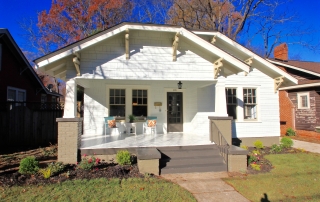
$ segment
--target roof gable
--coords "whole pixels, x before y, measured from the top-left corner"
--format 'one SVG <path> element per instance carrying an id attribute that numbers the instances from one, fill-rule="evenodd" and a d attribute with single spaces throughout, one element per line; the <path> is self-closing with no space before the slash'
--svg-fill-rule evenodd
<path id="1" fill-rule="evenodd" d="M 187 40 L 192 43 L 195 43 L 203 48 L 211 54 L 214 62 L 220 59 L 224 61 L 222 62 L 227 64 L 224 72 L 225 76 L 244 71 L 247 72 L 249 71 L 249 65 L 227 53 L 215 46 L 204 40 L 195 34 L 183 28 L 175 26 L 159 25 L 144 24 L 128 23 L 123 23 L 109 29 L 87 38 L 65 47 L 59 50 L 42 57 L 35 60 L 36 66 L 39 68 L 45 67 L 46 65 L 51 64 L 57 61 L 67 57 L 71 55 L 75 55 L 85 49 L 111 37 L 132 30 L 152 31 L 159 32 L 165 32 L 172 33 L 174 38 L 174 35 L 179 35 L 183 40 Z M 172 40 L 171 38 L 167 40 Z"/>
<path id="2" fill-rule="evenodd" d="M 194 33 L 198 35 L 202 35 L 207 37 L 209 40 L 208 36 L 211 35 L 214 45 L 220 48 L 242 61 L 248 62 L 252 62 L 251 67 L 259 69 L 259 70 L 272 78 L 277 78 L 283 76 L 284 78 L 284 82 L 281 86 L 289 86 L 297 84 L 298 81 L 293 77 L 287 73 L 283 71 L 274 65 L 269 62 L 265 59 L 246 48 L 235 41 L 226 36 L 219 32 L 218 32 L 195 31 Z"/>
<path id="3" fill-rule="evenodd" d="M 8 30 L 6 29 L 2 29 L 1 27 L 0 32 L 0 42 L 1 42 L 7 46 L 11 52 L 15 55 L 16 59 L 17 59 L 22 62 L 23 66 L 22 65 L 23 69 L 20 72 L 20 74 L 23 74 L 24 72 L 28 72 L 28 77 L 33 80 L 36 84 L 40 86 L 40 88 L 39 90 L 51 95 L 57 96 L 61 96 L 60 94 L 53 92 L 51 92 L 45 87 L 40 79 L 26 58 L 18 46 Z"/>

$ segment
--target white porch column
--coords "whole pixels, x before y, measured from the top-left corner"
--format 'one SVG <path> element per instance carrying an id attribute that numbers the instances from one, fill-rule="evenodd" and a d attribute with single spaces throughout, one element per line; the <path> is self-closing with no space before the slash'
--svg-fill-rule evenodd
<path id="1" fill-rule="evenodd" d="M 226 103 L 225 83 L 225 77 L 219 77 L 219 78 L 215 86 L 215 112 L 217 116 L 228 116 L 227 112 Z"/>
<path id="2" fill-rule="evenodd" d="M 74 118 L 78 115 L 76 114 L 77 100 L 77 85 L 75 81 L 75 79 L 71 79 L 67 82 L 66 83 L 66 93 L 64 110 L 64 114 L 63 118 Z"/>

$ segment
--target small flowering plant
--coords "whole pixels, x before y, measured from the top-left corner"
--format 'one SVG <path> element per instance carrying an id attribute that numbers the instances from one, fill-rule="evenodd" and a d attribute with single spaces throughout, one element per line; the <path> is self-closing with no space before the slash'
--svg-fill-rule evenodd
<path id="1" fill-rule="evenodd" d="M 81 162 L 77 163 L 78 167 L 85 170 L 89 170 L 93 169 L 93 167 L 98 165 L 99 164 L 101 160 L 100 159 L 93 156 L 89 157 L 85 154 L 84 154 L 82 159 Z"/>

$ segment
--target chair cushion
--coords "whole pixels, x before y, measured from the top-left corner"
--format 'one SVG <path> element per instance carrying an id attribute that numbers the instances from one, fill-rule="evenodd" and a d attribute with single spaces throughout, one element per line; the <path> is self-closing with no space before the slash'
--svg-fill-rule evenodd
<path id="1" fill-rule="evenodd" d="M 116 128 L 116 120 L 108 120 L 108 127 L 111 128 Z"/>
<path id="2" fill-rule="evenodd" d="M 148 120 L 148 127 L 155 127 L 156 125 L 156 120 Z"/>

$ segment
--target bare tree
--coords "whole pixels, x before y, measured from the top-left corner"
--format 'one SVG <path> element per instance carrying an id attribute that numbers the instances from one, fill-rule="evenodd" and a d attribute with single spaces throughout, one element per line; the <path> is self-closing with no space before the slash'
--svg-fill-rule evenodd
<path id="1" fill-rule="evenodd" d="M 168 12 L 169 18 L 168 23 L 173 24 L 180 25 L 184 27 L 193 29 L 214 30 L 218 31 L 225 34 L 235 41 L 237 37 L 244 28 L 247 22 L 252 18 L 256 16 L 259 16 L 263 9 L 268 7 L 272 4 L 267 0 L 200 0 L 174 0 L 173 5 Z"/>
<path id="2" fill-rule="evenodd" d="M 290 5 L 290 0 L 278 2 L 276 1 L 271 6 L 270 4 L 268 12 L 260 12 L 261 15 L 256 17 L 252 19 L 248 25 L 247 30 L 246 36 L 247 40 L 245 46 L 251 46 L 251 42 L 255 39 L 258 38 L 262 39 L 263 43 L 263 47 L 259 48 L 263 50 L 262 56 L 268 58 L 272 56 L 273 49 L 278 45 L 285 42 L 289 45 L 296 44 L 313 51 L 319 51 L 319 42 L 315 43 L 312 39 L 307 41 L 305 40 L 305 36 L 309 36 L 314 34 L 318 31 L 313 29 L 304 22 L 302 22 L 297 13 L 293 11 L 286 5 Z"/>

